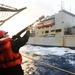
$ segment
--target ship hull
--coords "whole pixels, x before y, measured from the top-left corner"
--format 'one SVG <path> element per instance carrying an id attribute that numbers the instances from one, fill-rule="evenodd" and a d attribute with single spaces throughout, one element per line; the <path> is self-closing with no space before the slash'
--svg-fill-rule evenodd
<path id="1" fill-rule="evenodd" d="M 73 35 L 68 35 L 68 36 L 54 37 L 30 37 L 28 43 L 29 44 L 35 45 L 46 46 L 53 46 L 66 47 L 75 48 L 75 36 Z"/>

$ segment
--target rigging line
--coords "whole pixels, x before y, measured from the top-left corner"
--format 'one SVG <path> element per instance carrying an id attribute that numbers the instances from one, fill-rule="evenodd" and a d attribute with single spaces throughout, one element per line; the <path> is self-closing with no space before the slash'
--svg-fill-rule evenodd
<path id="1" fill-rule="evenodd" d="M 4 21 L 0 26 L 3 24 L 8 20 L 14 16 L 19 13 L 25 9 L 27 8 L 25 7 L 17 10 L 16 9 L 16 13 L 15 13 L 6 19 Z"/>
<path id="2" fill-rule="evenodd" d="M 3 4 L 0 4 L 0 6 L 6 7 L 14 9 L 15 9 L 17 8 L 13 7 Z"/>
<path id="3" fill-rule="evenodd" d="M 24 55 L 21 56 L 23 56 L 36 62 L 38 62 L 44 65 L 45 66 L 49 67 L 50 69 L 52 67 L 53 68 L 66 73 L 73 75 L 75 75 L 75 73 L 71 72 L 67 70 L 62 69 L 52 65 L 47 63 L 47 64 L 43 62 L 37 61 L 36 60 L 31 58 Z"/>

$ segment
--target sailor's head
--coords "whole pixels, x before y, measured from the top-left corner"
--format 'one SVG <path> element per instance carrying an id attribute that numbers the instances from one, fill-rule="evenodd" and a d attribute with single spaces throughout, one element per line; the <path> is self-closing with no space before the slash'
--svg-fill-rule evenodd
<path id="1" fill-rule="evenodd" d="M 10 35 L 7 34 L 9 33 L 3 30 L 0 30 L 0 39 L 2 38 L 6 38 Z"/>

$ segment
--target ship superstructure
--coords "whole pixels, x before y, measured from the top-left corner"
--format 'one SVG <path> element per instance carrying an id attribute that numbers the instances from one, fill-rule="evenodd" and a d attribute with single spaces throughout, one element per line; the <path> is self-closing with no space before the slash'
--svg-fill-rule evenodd
<path id="1" fill-rule="evenodd" d="M 29 44 L 37 45 L 46 46 L 55 46 L 70 47 L 75 47 L 75 15 L 65 10 L 60 10 L 59 13 L 54 14 L 56 15 L 48 16 L 41 21 L 36 25 L 35 26 L 31 31 L 31 35 L 29 40 L 28 43 Z"/>

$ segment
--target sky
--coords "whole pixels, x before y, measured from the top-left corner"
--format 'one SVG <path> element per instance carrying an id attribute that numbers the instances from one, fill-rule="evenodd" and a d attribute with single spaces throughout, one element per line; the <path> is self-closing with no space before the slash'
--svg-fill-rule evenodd
<path id="1" fill-rule="evenodd" d="M 2 25 L 0 28 L 2 30 L 8 31 L 10 33 L 8 34 L 14 35 L 21 30 L 27 26 L 31 24 L 36 21 L 39 17 L 43 15 L 48 16 L 54 15 L 56 13 L 61 9 L 61 0 L 0 0 L 0 4 L 4 4 L 12 7 L 18 8 L 18 9 L 23 7 L 27 7 L 28 8 L 24 10 L 15 16 L 13 17 Z M 75 7 L 74 9 L 75 5 L 75 0 L 62 0 L 62 7 L 66 10 L 74 14 L 75 14 Z"/>

